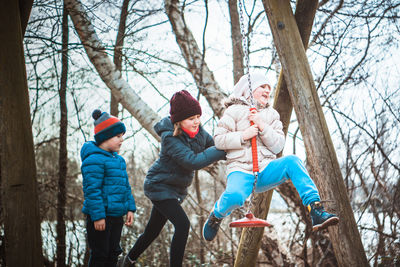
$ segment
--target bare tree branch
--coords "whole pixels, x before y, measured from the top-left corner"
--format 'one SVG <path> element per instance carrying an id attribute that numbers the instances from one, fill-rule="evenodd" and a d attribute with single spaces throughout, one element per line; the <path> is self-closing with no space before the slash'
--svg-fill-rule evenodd
<path id="1" fill-rule="evenodd" d="M 125 109 L 127 109 L 156 140 L 160 140 L 160 138 L 153 129 L 153 125 L 161 119 L 159 115 L 150 108 L 121 76 L 121 72 L 117 70 L 114 64 L 105 52 L 105 48 L 98 37 L 91 23 L 87 18 L 84 8 L 79 0 L 66 0 L 65 2 L 71 18 L 78 34 L 90 60 L 98 72 L 101 78 L 110 89 L 117 101 L 121 103 Z"/>

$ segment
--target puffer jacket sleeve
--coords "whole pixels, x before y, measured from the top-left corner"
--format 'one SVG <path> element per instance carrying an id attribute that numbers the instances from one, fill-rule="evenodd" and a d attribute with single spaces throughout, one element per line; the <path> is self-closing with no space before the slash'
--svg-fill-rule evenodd
<path id="1" fill-rule="evenodd" d="M 125 191 L 125 198 L 127 202 L 128 207 L 128 211 L 136 212 L 136 206 L 135 199 L 132 194 L 132 188 L 130 184 L 129 183 L 129 179 L 127 173 L 125 172 L 126 173 L 125 186 L 126 190 Z M 124 158 L 120 156 L 119 156 L 121 160 L 125 163 L 125 167 L 126 166 L 126 162 Z"/>
<path id="2" fill-rule="evenodd" d="M 229 108 L 225 110 L 224 114 L 218 123 L 216 131 L 214 136 L 215 146 L 219 149 L 223 150 L 238 149 L 242 148 L 242 141 L 241 143 L 242 137 L 241 138 L 242 132 L 236 131 L 235 127 L 236 123 L 235 113 L 233 108 L 229 106 Z"/>
<path id="3" fill-rule="evenodd" d="M 206 143 L 205 147 L 207 148 L 213 146 L 215 146 L 214 140 L 211 135 L 206 132 L 205 133 Z"/>
<path id="4" fill-rule="evenodd" d="M 92 221 L 96 221 L 101 219 L 106 218 L 106 214 L 102 196 L 102 191 L 104 179 L 104 163 L 94 156 L 90 156 L 82 162 L 81 168 L 83 179 L 83 189 L 85 201 Z"/>
<path id="5" fill-rule="evenodd" d="M 128 202 L 128 211 L 136 212 L 136 206 L 134 198 L 132 194 L 132 192 L 128 177 L 127 175 L 126 180 L 126 198 Z M 124 158 L 123 160 L 125 161 Z"/>
<path id="6" fill-rule="evenodd" d="M 132 194 L 131 188 L 129 184 L 129 182 L 127 182 L 127 193 L 128 197 L 127 195 L 128 203 L 128 211 L 130 211 L 135 212 L 136 210 L 136 206 L 134 198 Z"/>
<path id="7" fill-rule="evenodd" d="M 270 121 L 266 123 L 264 129 L 259 135 L 263 143 L 272 153 L 277 154 L 283 150 L 285 143 L 285 137 L 283 131 L 283 127 L 282 123 L 280 119 L 279 113 L 275 110 L 271 108 L 270 111 L 271 117 Z"/>
<path id="8" fill-rule="evenodd" d="M 201 169 L 218 160 L 225 158 L 225 151 L 219 150 L 214 146 L 209 147 L 200 153 L 196 153 L 192 150 L 186 145 L 178 138 L 173 136 L 168 136 L 164 138 L 163 143 L 165 153 L 170 156 L 173 160 L 184 168 L 190 170 L 197 170 Z"/>

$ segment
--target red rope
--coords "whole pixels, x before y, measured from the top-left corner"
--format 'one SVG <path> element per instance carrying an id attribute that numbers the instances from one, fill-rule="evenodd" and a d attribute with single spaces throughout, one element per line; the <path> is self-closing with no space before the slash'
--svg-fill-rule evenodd
<path id="1" fill-rule="evenodd" d="M 256 136 L 254 136 L 251 140 L 252 153 L 253 167 L 253 173 L 258 173 L 259 171 L 258 162 L 257 145 Z M 250 108 L 250 112 L 254 110 L 256 110 L 256 108 L 252 107 Z M 253 125 L 254 125 L 254 122 L 251 121 L 250 124 Z"/>

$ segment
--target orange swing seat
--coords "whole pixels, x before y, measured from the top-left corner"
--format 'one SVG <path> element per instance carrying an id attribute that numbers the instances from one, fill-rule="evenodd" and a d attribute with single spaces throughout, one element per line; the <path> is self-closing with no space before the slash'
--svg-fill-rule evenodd
<path id="1" fill-rule="evenodd" d="M 250 212 L 246 214 L 244 218 L 234 221 L 229 224 L 229 227 L 268 227 L 273 226 L 265 220 L 257 218 Z"/>

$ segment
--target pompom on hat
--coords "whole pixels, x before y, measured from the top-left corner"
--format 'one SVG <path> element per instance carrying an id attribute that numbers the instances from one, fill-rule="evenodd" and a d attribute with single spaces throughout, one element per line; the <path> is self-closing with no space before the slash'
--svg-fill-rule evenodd
<path id="1" fill-rule="evenodd" d="M 192 116 L 197 115 L 201 115 L 202 113 L 201 107 L 199 101 L 191 96 L 189 92 L 185 90 L 182 90 L 175 93 L 172 97 L 170 101 L 170 119 L 173 124 L 180 121 L 184 120 Z"/>
<path id="2" fill-rule="evenodd" d="M 244 74 L 234 86 L 232 96 L 236 98 L 244 98 L 244 100 L 246 100 L 250 97 L 250 93 L 248 79 L 248 74 Z M 250 76 L 252 91 L 256 89 L 260 86 L 267 84 L 267 79 L 265 75 L 258 73 L 251 73 Z"/>
<path id="3" fill-rule="evenodd" d="M 103 112 L 99 109 L 97 109 L 92 112 L 92 116 L 94 120 L 94 127 L 95 125 L 94 131 L 95 135 L 94 136 L 97 145 L 99 145 L 108 139 L 109 139 L 122 133 L 123 135 L 126 131 L 126 126 L 117 118 L 108 114 L 107 112 Z"/>

